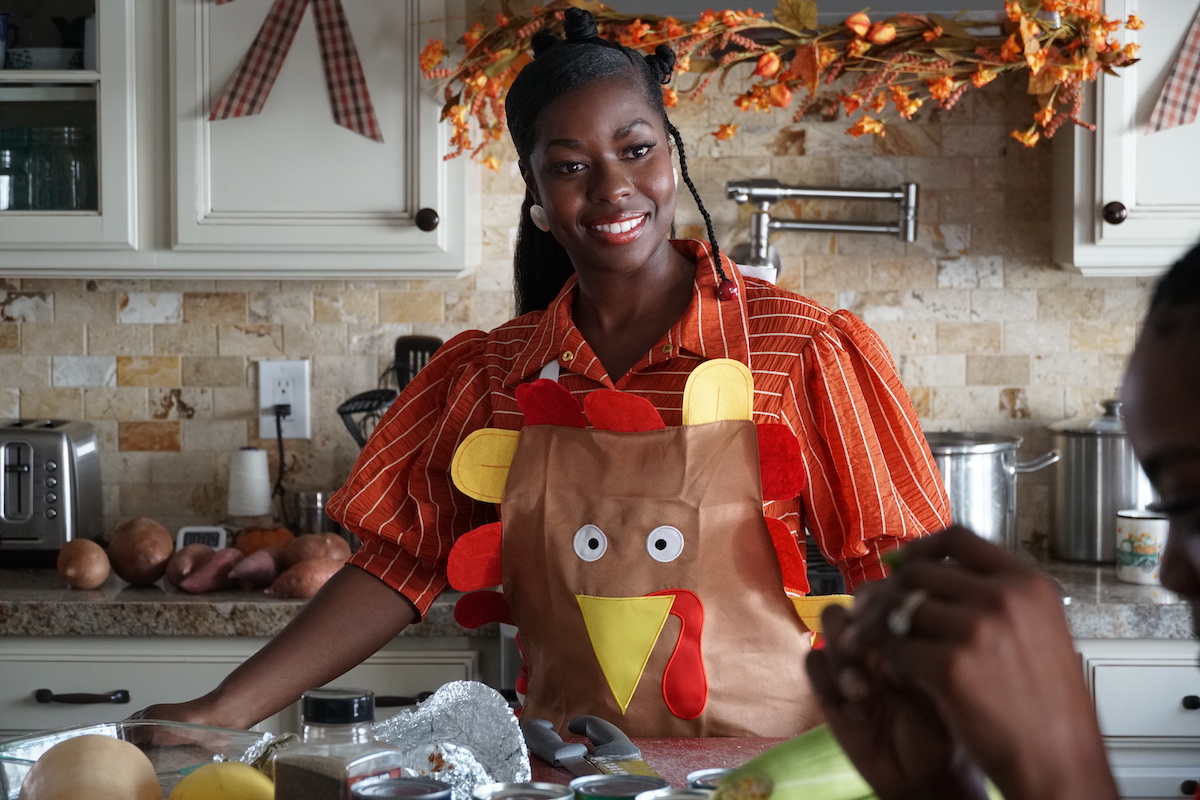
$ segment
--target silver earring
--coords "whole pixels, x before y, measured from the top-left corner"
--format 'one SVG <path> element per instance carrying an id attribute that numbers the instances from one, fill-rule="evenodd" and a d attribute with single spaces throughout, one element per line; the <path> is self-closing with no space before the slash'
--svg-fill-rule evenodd
<path id="1" fill-rule="evenodd" d="M 532 221 L 536 227 L 544 232 L 549 232 L 550 228 L 547 215 L 544 207 L 539 204 L 532 204 L 529 209 L 529 214 Z"/>

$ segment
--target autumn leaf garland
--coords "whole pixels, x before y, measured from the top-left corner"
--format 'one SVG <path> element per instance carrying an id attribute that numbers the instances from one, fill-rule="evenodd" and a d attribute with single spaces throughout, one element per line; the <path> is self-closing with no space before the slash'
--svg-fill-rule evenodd
<path id="1" fill-rule="evenodd" d="M 873 20 L 865 13 L 854 14 L 840 24 L 819 26 L 816 0 L 780 0 L 771 17 L 750 11 L 707 11 L 696 21 L 616 12 L 596 0 L 556 0 L 522 14 L 501 13 L 490 27 L 477 21 L 458 40 L 464 54 L 454 67 L 441 66 L 449 54 L 445 43 L 432 38 L 419 56 L 422 75 L 441 84 L 442 119 L 452 126 L 452 158 L 466 154 L 497 170 L 499 159 L 486 153 L 488 143 L 502 138 L 505 129 L 504 98 L 517 72 L 530 60 L 530 39 L 545 27 L 560 33 L 566 7 L 583 7 L 594 15 L 601 35 L 646 52 L 665 42 L 677 53 L 676 77 L 663 91 L 666 106 L 676 106 L 681 96 L 699 99 L 714 81 L 747 80 L 732 104 L 743 113 L 793 108 L 793 122 L 815 113 L 828 118 L 840 112 L 857 116 L 846 133 L 886 135 L 887 111 L 909 120 L 927 103 L 950 110 L 969 89 L 979 88 L 1005 74 L 1028 73 L 1028 91 L 1039 104 L 1030 128 L 1011 133 L 1027 147 L 1052 136 L 1067 120 L 1092 128 L 1079 117 L 1083 99 L 1082 84 L 1135 62 L 1136 44 L 1123 45 L 1112 37 L 1119 28 L 1140 29 L 1140 19 L 1112 20 L 1099 12 L 1100 0 L 1004 0 L 1002 16 L 989 20 L 908 14 Z M 731 119 L 711 133 L 719 140 L 733 138 L 739 125 Z"/>

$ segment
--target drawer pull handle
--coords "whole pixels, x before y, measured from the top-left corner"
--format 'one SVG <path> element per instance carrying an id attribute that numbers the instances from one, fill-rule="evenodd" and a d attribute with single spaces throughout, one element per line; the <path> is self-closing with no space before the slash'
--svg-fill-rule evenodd
<path id="1" fill-rule="evenodd" d="M 1186 796 L 1191 797 L 1195 794 L 1198 788 L 1200 788 L 1200 783 L 1194 780 L 1186 780 L 1181 785 L 1181 793 Z"/>
<path id="2" fill-rule="evenodd" d="M 1200 709 L 1200 696 L 1192 695 L 1187 695 L 1182 700 L 1182 705 L 1185 709 L 1192 710 Z"/>
<path id="3" fill-rule="evenodd" d="M 36 702 L 45 704 L 55 702 L 70 704 L 98 704 L 107 703 L 124 704 L 130 702 L 130 692 L 126 690 L 118 690 L 105 694 L 70 693 L 66 694 L 56 694 L 50 689 L 37 689 L 34 694 Z"/>

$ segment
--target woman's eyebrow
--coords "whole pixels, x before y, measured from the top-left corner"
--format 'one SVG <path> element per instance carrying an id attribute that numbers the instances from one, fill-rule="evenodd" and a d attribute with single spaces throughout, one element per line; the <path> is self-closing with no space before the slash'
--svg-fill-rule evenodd
<path id="1" fill-rule="evenodd" d="M 614 132 L 614 139 L 620 139 L 629 135 L 635 129 L 641 126 L 650 126 L 649 122 L 643 118 L 639 117 Z"/>
<path id="2" fill-rule="evenodd" d="M 618 140 L 622 139 L 628 136 L 636 129 L 643 126 L 651 126 L 651 123 L 645 119 L 639 117 L 618 129 L 614 132 L 613 139 Z M 580 149 L 583 145 L 582 140 L 567 138 L 559 138 L 546 141 L 545 150 L 558 146 L 573 149 Z"/>

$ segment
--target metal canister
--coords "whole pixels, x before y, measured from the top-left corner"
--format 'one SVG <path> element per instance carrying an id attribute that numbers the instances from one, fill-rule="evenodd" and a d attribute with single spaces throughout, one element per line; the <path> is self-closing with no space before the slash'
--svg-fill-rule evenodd
<path id="1" fill-rule="evenodd" d="M 644 792 L 636 796 L 635 800 L 710 800 L 714 792 L 712 789 L 688 788 L 681 788 L 670 787 L 663 789 L 658 789 Z"/>
<path id="2" fill-rule="evenodd" d="M 688 788 L 715 790 L 721 781 L 728 775 L 733 772 L 733 768 L 706 768 L 689 772 L 686 777 Z"/>
<path id="3" fill-rule="evenodd" d="M 472 792 L 472 800 L 571 800 L 575 791 L 568 785 L 549 782 L 517 782 L 511 783 L 499 782 L 478 786 Z"/>
<path id="4" fill-rule="evenodd" d="M 444 782 L 424 777 L 410 777 L 390 778 L 370 779 L 362 781 L 352 787 L 351 796 L 354 800 L 382 800 L 388 798 L 405 798 L 405 800 L 452 800 L 452 791 L 450 785 Z"/>
<path id="5" fill-rule="evenodd" d="M 644 775 L 630 775 L 603 774 L 583 776 L 573 779 L 569 785 L 578 800 L 630 800 L 645 792 L 660 789 L 669 788 L 669 783 L 661 778 Z"/>

